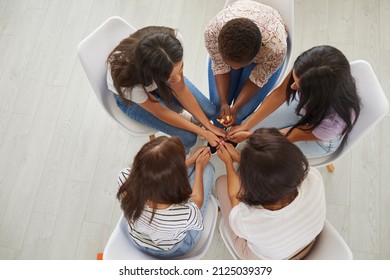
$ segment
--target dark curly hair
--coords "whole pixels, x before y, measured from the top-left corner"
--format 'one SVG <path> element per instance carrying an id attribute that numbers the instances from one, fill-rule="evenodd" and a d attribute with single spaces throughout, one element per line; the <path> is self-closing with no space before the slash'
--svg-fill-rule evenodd
<path id="1" fill-rule="evenodd" d="M 259 29 L 255 23 L 249 19 L 245 18 L 237 18 L 227 22 L 223 27 L 220 32 L 218 38 L 218 43 L 219 51 L 222 57 L 238 63 L 246 63 L 251 62 L 260 50 L 261 42 L 261 33 Z"/>

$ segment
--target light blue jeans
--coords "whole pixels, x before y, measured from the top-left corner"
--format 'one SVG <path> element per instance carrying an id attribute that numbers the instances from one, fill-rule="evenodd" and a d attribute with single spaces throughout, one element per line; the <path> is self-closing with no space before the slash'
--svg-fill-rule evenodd
<path id="1" fill-rule="evenodd" d="M 298 104 L 298 99 L 292 101 L 288 106 L 286 102 L 265 119 L 254 127 L 252 130 L 255 130 L 262 127 L 274 127 L 278 129 L 282 129 L 290 127 L 294 125 L 299 121 L 300 117 L 294 112 Z M 344 137 L 340 136 L 336 138 L 328 141 L 305 141 L 295 142 L 294 144 L 299 147 L 306 157 L 312 159 L 329 155 L 337 150 L 341 143 L 343 138 Z"/>
<path id="2" fill-rule="evenodd" d="M 178 243 L 172 248 L 166 251 L 161 250 L 157 250 L 137 245 L 141 251 L 159 258 L 167 259 L 184 255 L 194 247 L 197 243 L 200 237 L 202 231 L 196 230 L 188 230 L 183 240 Z M 211 192 L 215 179 L 215 171 L 214 166 L 210 163 L 208 163 L 204 170 L 203 175 L 204 199 L 202 208 L 200 210 L 204 218 L 205 216 L 207 206 Z M 192 187 L 194 183 L 195 172 L 195 168 L 193 166 L 188 168 L 189 180 Z M 212 238 L 212 236 L 209 237 Z"/>
<path id="3" fill-rule="evenodd" d="M 192 132 L 175 127 L 162 121 L 146 110 L 141 107 L 137 104 L 128 105 L 117 95 L 113 93 L 118 107 L 131 118 L 145 125 L 153 128 L 166 134 L 179 137 L 186 149 L 187 154 L 192 146 L 197 142 L 197 135 Z M 185 83 L 190 90 L 204 112 L 209 119 L 216 117 L 216 106 L 206 97 L 186 78 L 184 77 Z M 172 95 L 172 104 L 167 104 L 161 100 L 159 100 L 162 105 L 178 113 L 182 112 L 183 107 L 176 98 Z"/>
<path id="4" fill-rule="evenodd" d="M 283 62 L 276 72 L 271 76 L 266 84 L 237 112 L 236 116 L 235 125 L 239 125 L 245 119 L 254 112 L 259 105 L 273 88 L 279 76 L 285 62 Z M 236 100 L 245 84 L 248 80 L 251 72 L 256 65 L 257 64 L 253 63 L 243 68 L 237 69 L 232 69 L 230 72 L 230 80 L 227 99 L 228 104 L 232 104 L 233 101 Z M 217 106 L 216 118 L 220 115 L 220 100 L 216 86 L 213 72 L 211 66 L 211 59 L 209 59 L 208 66 L 208 77 L 210 97 L 211 102 Z M 213 119 L 213 122 L 216 126 L 223 127 L 216 119 Z"/>

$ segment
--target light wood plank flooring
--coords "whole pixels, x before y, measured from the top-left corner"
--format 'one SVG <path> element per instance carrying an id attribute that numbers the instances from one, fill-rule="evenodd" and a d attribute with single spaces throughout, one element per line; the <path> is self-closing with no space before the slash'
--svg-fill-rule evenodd
<path id="1" fill-rule="evenodd" d="M 79 42 L 112 14 L 121 16 L 138 28 L 148 25 L 163 25 L 178 28 L 184 38 L 185 56 L 185 73 L 203 92 L 207 93 L 206 52 L 203 43 L 203 30 L 207 23 L 223 6 L 225 0 L 115 0 L 0 0 L 0 222 L 0 259 L 95 259 L 96 253 L 102 251 L 120 215 L 120 209 L 116 199 L 116 177 L 120 169 L 130 164 L 136 152 L 149 139 L 132 137 L 106 116 L 94 95 L 77 57 L 76 49 Z M 332 175 L 321 169 L 326 184 L 327 216 L 350 246 L 356 259 L 390 259 L 390 143 L 390 117 L 388 116 L 367 135 L 349 154 L 335 164 L 337 170 Z M 302 51 L 319 44 L 329 44 L 340 48 L 350 60 L 365 59 L 372 64 L 388 97 L 390 92 L 390 0 L 295 0 L 294 58 Z M 216 229 L 211 248 L 204 259 L 231 259 Z M 212 158 L 219 176 L 225 171 L 218 159 Z"/>

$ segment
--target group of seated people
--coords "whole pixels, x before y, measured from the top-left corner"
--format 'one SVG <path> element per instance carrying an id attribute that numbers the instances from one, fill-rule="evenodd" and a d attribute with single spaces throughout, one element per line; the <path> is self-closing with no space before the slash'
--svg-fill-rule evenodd
<path id="1" fill-rule="evenodd" d="M 145 144 L 136 155 L 131 166 L 120 172 L 118 197 L 129 225 L 129 233 L 141 251 L 158 257 L 169 258 L 183 255 L 195 246 L 203 227 L 203 218 L 215 179 L 215 172 L 210 160 L 213 149 L 226 166 L 226 182 L 215 189 L 223 218 L 229 230 L 235 251 L 243 259 L 299 259 L 305 256 L 324 225 L 326 204 L 322 178 L 317 170 L 309 167 L 307 159 L 331 154 L 344 144 L 360 113 L 360 102 L 347 58 L 335 47 L 325 45 L 314 47 L 300 54 L 282 82 L 274 88 L 285 62 L 288 33 L 282 18 L 274 8 L 252 1 L 236 1 L 226 7 L 211 20 L 204 33 L 205 45 L 209 53 L 209 99 L 196 88 L 183 74 L 183 49 L 180 36 L 173 28 L 157 26 L 143 27 L 120 42 L 107 59 L 107 84 L 121 110 L 131 118 L 171 136 L 161 136 Z M 198 136 L 204 137 L 209 145 L 189 151 L 195 145 Z M 239 153 L 235 147 L 241 141 L 242 148 Z"/>

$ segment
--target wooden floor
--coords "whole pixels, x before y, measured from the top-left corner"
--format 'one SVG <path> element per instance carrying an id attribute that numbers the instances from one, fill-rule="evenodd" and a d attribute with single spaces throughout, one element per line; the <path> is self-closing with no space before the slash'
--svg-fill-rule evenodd
<path id="1" fill-rule="evenodd" d="M 117 175 L 120 169 L 130 164 L 134 155 L 147 139 L 132 137 L 107 117 L 97 101 L 77 57 L 76 49 L 79 42 L 111 15 L 121 16 L 138 28 L 148 25 L 163 25 L 178 28 L 184 38 L 185 56 L 185 73 L 202 91 L 207 92 L 206 53 L 203 42 L 203 29 L 208 22 L 223 6 L 223 0 L 68 0 L 0 0 L 0 237 L 0 259 L 95 259 L 96 253 L 102 251 L 120 215 L 120 209 L 115 199 Z M 337 170 L 332 175 L 321 169 L 326 185 L 327 217 L 348 243 L 356 259 L 390 259 L 390 117 L 388 116 L 374 129 L 346 156 L 335 164 Z M 294 58 L 302 51 L 319 44 L 329 44 L 340 48 L 350 60 L 365 59 L 372 64 L 386 93 L 390 97 L 390 0 L 295 0 Z M 230 259 L 217 230 L 206 259 Z M 219 175 L 223 169 L 218 159 L 213 158 Z"/>

